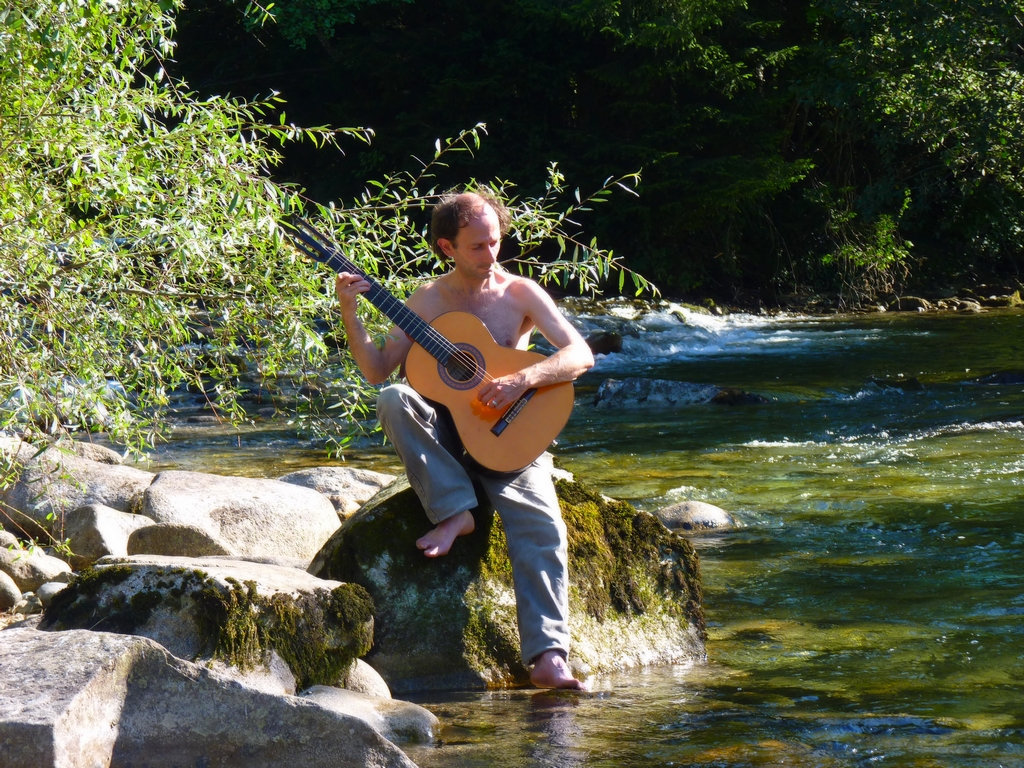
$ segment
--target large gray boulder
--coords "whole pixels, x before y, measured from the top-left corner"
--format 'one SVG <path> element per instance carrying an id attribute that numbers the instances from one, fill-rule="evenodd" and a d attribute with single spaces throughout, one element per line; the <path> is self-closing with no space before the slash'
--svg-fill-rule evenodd
<path id="1" fill-rule="evenodd" d="M 304 698 L 269 694 L 243 684 L 207 667 L 179 659 L 148 638 L 82 630 L 46 633 L 26 626 L 0 631 L 0 765 L 39 768 L 174 768 L 203 765 L 245 768 L 278 768 L 289 764 L 309 768 L 416 768 L 403 752 L 360 717 L 348 715 L 333 706 L 322 706 L 315 696 Z"/>
<path id="2" fill-rule="evenodd" d="M 290 483 L 270 479 L 235 477 L 184 471 L 166 471 L 158 474 L 144 492 L 139 512 L 158 523 L 192 527 L 206 533 L 210 540 L 217 543 L 220 550 L 238 558 L 293 557 L 309 561 L 341 523 L 331 501 L 317 491 Z M 188 551 L 175 552 L 164 549 L 164 554 L 189 555 Z M 184 539 L 188 544 L 196 539 L 193 535 Z"/>
<path id="3" fill-rule="evenodd" d="M 282 683 L 282 689 L 335 684 L 347 674 L 355 660 L 369 650 L 373 631 L 373 604 L 361 586 L 316 578 L 301 569 L 220 558 L 184 558 L 157 556 L 105 558 L 76 576 L 66 589 L 55 595 L 46 609 L 40 628 L 51 630 L 88 629 L 144 636 L 158 642 L 177 657 L 190 661 L 217 661 L 243 672 L 254 672 L 260 676 L 275 674 L 274 663 L 283 659 L 295 683 Z"/>
<path id="4" fill-rule="evenodd" d="M 528 685 L 528 674 L 521 662 L 509 561 L 501 523 L 486 507 L 476 510 L 476 532 L 460 538 L 446 558 L 426 559 L 414 542 L 430 526 L 417 498 L 403 478 L 387 487 L 344 524 L 314 559 L 309 570 L 318 576 L 364 585 L 375 601 L 375 643 L 367 659 L 395 692 Z M 703 658 L 705 633 L 697 555 L 690 542 L 666 529 L 655 517 L 622 502 L 611 501 L 577 483 L 560 480 L 556 483 L 569 536 L 572 662 L 594 672 Z"/>

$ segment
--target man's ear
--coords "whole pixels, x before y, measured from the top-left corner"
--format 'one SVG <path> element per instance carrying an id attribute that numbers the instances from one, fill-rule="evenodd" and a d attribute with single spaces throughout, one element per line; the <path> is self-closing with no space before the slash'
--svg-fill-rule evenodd
<path id="1" fill-rule="evenodd" d="M 438 238 L 437 243 L 446 257 L 453 258 L 454 249 L 454 245 L 452 241 L 446 238 Z"/>

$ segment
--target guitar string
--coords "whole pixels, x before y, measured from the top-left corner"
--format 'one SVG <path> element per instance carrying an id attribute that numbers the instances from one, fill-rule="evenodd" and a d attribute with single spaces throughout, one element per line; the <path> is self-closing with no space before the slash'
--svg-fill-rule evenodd
<path id="1" fill-rule="evenodd" d="M 481 381 L 493 382 L 494 378 L 485 368 L 480 366 L 474 356 L 451 341 L 431 325 L 373 281 L 371 281 L 371 293 L 376 291 L 380 297 L 376 301 L 388 304 L 394 313 L 404 315 L 407 324 L 414 327 L 414 333 L 430 338 L 417 340 L 431 355 L 440 360 L 439 354 L 445 356 L 444 365 L 453 362 L 472 372 L 481 371 Z M 382 309 L 391 318 L 390 313 Z"/>
<path id="2" fill-rule="evenodd" d="M 303 223 L 296 228 L 300 236 L 299 240 L 292 238 L 294 244 L 308 256 L 318 261 L 323 261 L 317 246 L 327 252 L 327 264 L 337 272 L 341 271 L 333 261 L 337 260 L 348 271 L 354 272 L 370 283 L 371 289 L 367 294 L 377 294 L 377 301 L 372 301 L 383 313 L 398 324 L 391 314 L 402 314 L 408 323 L 414 326 L 417 333 L 430 337 L 430 343 L 433 349 L 421 344 L 431 355 L 440 360 L 437 353 L 447 354 L 447 361 L 453 360 L 468 370 L 476 371 L 480 368 L 475 357 L 454 344 L 427 322 L 384 289 L 375 281 L 356 267 L 346 258 L 340 254 L 340 248 L 327 246 L 326 239 L 310 225 Z M 481 381 L 493 382 L 495 377 L 482 367 Z M 388 303 L 391 313 L 378 305 L 379 303 Z M 309 243 L 304 238 L 314 241 Z"/>

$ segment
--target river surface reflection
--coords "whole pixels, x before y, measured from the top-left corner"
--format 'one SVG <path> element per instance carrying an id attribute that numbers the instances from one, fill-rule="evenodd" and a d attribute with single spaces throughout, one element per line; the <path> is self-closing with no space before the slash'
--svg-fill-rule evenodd
<path id="1" fill-rule="evenodd" d="M 684 499 L 706 500 L 732 512 L 740 525 L 730 532 L 695 538 L 701 556 L 710 638 L 706 665 L 629 671 L 593 679 L 594 692 L 583 695 L 514 691 L 423 696 L 417 700 L 443 719 L 441 743 L 406 748 L 422 768 L 569 766 L 943 766 L 1024 766 L 1024 386 L 1022 378 L 982 379 L 995 372 L 1024 369 L 1024 313 L 996 310 L 978 315 L 878 315 L 824 318 L 697 315 L 671 305 L 642 310 L 613 305 L 575 315 L 580 327 L 623 332 L 623 352 L 604 356 L 579 385 L 576 410 L 555 451 L 559 464 L 604 492 L 650 511 Z M 324 461 L 321 455 L 283 430 L 230 435 L 199 431 L 181 437 L 154 456 L 154 465 L 271 476 Z M 636 376 L 732 387 L 764 396 L 763 404 L 735 406 L 642 404 L 596 407 L 593 396 L 603 380 Z M 393 472 L 398 468 L 387 450 L 366 446 L 351 461 Z"/>

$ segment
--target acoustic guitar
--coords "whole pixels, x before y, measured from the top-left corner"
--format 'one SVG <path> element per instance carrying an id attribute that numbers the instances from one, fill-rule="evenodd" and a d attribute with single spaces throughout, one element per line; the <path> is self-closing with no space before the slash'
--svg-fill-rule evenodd
<path id="1" fill-rule="evenodd" d="M 361 276 L 372 286 L 363 296 L 413 340 L 405 365 L 408 382 L 418 393 L 447 407 L 467 453 L 483 467 L 500 472 L 517 471 L 529 465 L 550 446 L 567 422 L 574 403 L 574 390 L 571 381 L 527 390 L 517 401 L 502 409 L 494 409 L 479 400 L 477 393 L 482 382 L 521 370 L 543 358 L 540 353 L 501 346 L 495 341 L 486 327 L 476 316 L 465 312 L 447 312 L 427 322 L 386 290 L 342 254 L 338 247 L 306 221 L 293 218 L 286 231 L 299 251 L 339 272 L 347 272 Z"/>

